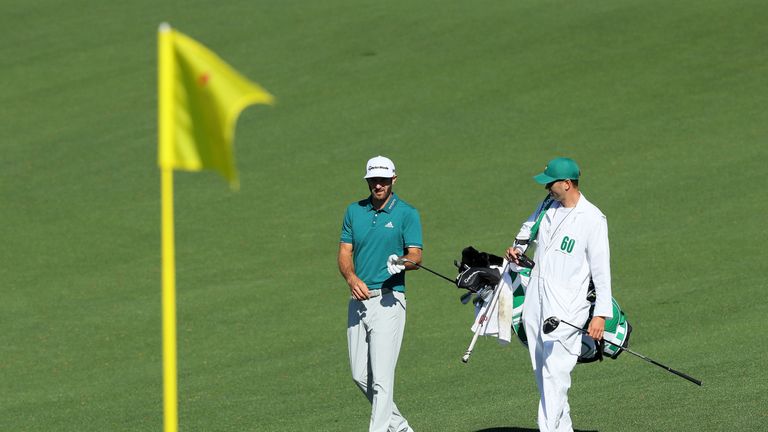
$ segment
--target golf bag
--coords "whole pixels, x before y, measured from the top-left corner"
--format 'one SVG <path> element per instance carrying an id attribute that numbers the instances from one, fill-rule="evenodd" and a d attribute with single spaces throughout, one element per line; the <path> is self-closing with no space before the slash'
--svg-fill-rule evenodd
<path id="1" fill-rule="evenodd" d="M 523 305 L 525 298 L 525 292 L 529 279 L 524 271 L 516 272 L 511 270 L 501 275 L 501 267 L 504 261 L 501 257 L 478 251 L 470 245 L 462 251 L 462 262 L 456 264 L 459 269 L 456 283 L 459 288 L 464 288 L 475 294 L 474 302 L 477 313 L 484 303 L 488 301 L 493 294 L 493 290 L 497 285 L 501 288 L 505 284 L 498 285 L 501 278 L 512 290 L 512 330 L 522 344 L 527 347 L 528 343 L 522 320 Z M 629 339 L 632 330 L 631 326 L 616 300 L 612 299 L 613 311 L 611 319 L 606 320 L 604 335 L 604 339 L 624 347 L 628 347 Z M 598 343 L 588 335 L 582 334 L 581 353 L 578 358 L 578 363 L 588 363 L 601 360 L 605 355 L 615 360 L 622 351 L 609 343 Z M 587 329 L 593 315 L 595 295 L 594 285 L 590 282 L 587 299 L 591 304 L 589 317 L 583 328 Z"/>

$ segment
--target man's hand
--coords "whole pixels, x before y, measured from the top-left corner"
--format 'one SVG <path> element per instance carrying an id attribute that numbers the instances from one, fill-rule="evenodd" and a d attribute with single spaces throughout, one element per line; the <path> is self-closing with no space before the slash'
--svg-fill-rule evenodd
<path id="1" fill-rule="evenodd" d="M 519 257 L 523 253 L 520 249 L 513 247 L 509 247 L 506 251 L 505 255 L 508 261 L 512 262 L 518 265 L 520 264 L 519 259 L 518 261 Z"/>
<path id="2" fill-rule="evenodd" d="M 366 284 L 360 279 L 355 275 L 354 275 L 347 279 L 351 294 L 354 298 L 361 301 L 369 299 L 369 290 Z"/>
<path id="3" fill-rule="evenodd" d="M 388 257 L 387 262 L 387 267 L 389 275 L 394 275 L 401 272 L 405 269 L 405 265 L 400 260 L 400 256 L 393 254 Z"/>
<path id="4" fill-rule="evenodd" d="M 601 316 L 594 316 L 590 322 L 588 330 L 588 335 L 597 341 L 601 340 L 603 337 L 605 325 L 605 318 Z"/>
<path id="5" fill-rule="evenodd" d="M 369 298 L 369 290 L 366 284 L 356 275 L 353 260 L 353 244 L 341 242 L 339 247 L 338 260 L 339 270 L 349 287 L 352 297 L 358 300 L 365 300 Z"/>

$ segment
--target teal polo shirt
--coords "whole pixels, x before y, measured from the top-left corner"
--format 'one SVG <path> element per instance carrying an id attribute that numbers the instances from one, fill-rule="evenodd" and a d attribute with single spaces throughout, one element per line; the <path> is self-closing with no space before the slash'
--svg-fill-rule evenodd
<path id="1" fill-rule="evenodd" d="M 363 200 L 350 204 L 346 211 L 342 227 L 340 242 L 353 244 L 353 257 L 356 275 L 371 289 L 388 288 L 405 293 L 405 271 L 392 276 L 388 273 L 386 262 L 392 253 L 402 257 L 408 247 L 423 248 L 421 224 L 418 211 L 393 193 L 384 208 L 378 211 L 373 209 L 370 196 Z"/>

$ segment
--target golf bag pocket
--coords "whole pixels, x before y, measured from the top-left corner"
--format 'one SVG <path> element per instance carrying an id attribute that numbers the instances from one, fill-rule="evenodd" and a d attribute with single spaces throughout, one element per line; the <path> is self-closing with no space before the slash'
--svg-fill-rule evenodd
<path id="1" fill-rule="evenodd" d="M 604 336 L 605 339 L 627 349 L 629 343 L 629 338 L 632 331 L 632 328 L 624 313 L 615 299 L 612 299 L 613 312 L 612 313 L 612 318 L 606 321 Z M 618 348 L 610 344 L 604 344 L 603 353 L 613 359 L 617 358 L 622 351 Z"/>
<path id="2" fill-rule="evenodd" d="M 612 299 L 612 318 L 606 320 L 603 338 L 608 341 L 627 349 L 629 342 L 629 338 L 632 331 L 632 327 L 615 299 Z M 581 354 L 578 360 L 579 363 L 587 363 L 601 359 L 606 356 L 612 359 L 616 359 L 622 351 L 617 347 L 608 343 L 597 344 L 589 335 L 582 335 L 582 343 Z M 592 317 L 590 314 L 590 318 L 585 326 L 587 329 Z"/>

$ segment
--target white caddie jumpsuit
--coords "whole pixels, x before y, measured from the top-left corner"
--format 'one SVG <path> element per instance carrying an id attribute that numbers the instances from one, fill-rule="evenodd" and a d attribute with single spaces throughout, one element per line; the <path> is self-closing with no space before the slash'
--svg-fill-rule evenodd
<path id="1" fill-rule="evenodd" d="M 554 316 L 580 327 L 584 325 L 589 315 L 590 303 L 586 300 L 590 277 L 594 283 L 597 295 L 593 315 L 610 318 L 612 314 L 612 301 L 607 222 L 602 212 L 582 194 L 574 208 L 565 208 L 556 200 L 541 220 L 536 238 L 535 265 L 527 288 L 523 310 L 523 318 L 532 365 L 540 395 L 538 414 L 538 424 L 541 431 L 548 432 L 573 431 L 567 395 L 571 383 L 570 374 L 577 361 L 581 346 L 581 335 L 573 328 L 563 323 L 548 335 L 542 333 L 544 319 Z M 523 225 L 517 236 L 517 240 L 528 240 L 539 209 Z"/>

